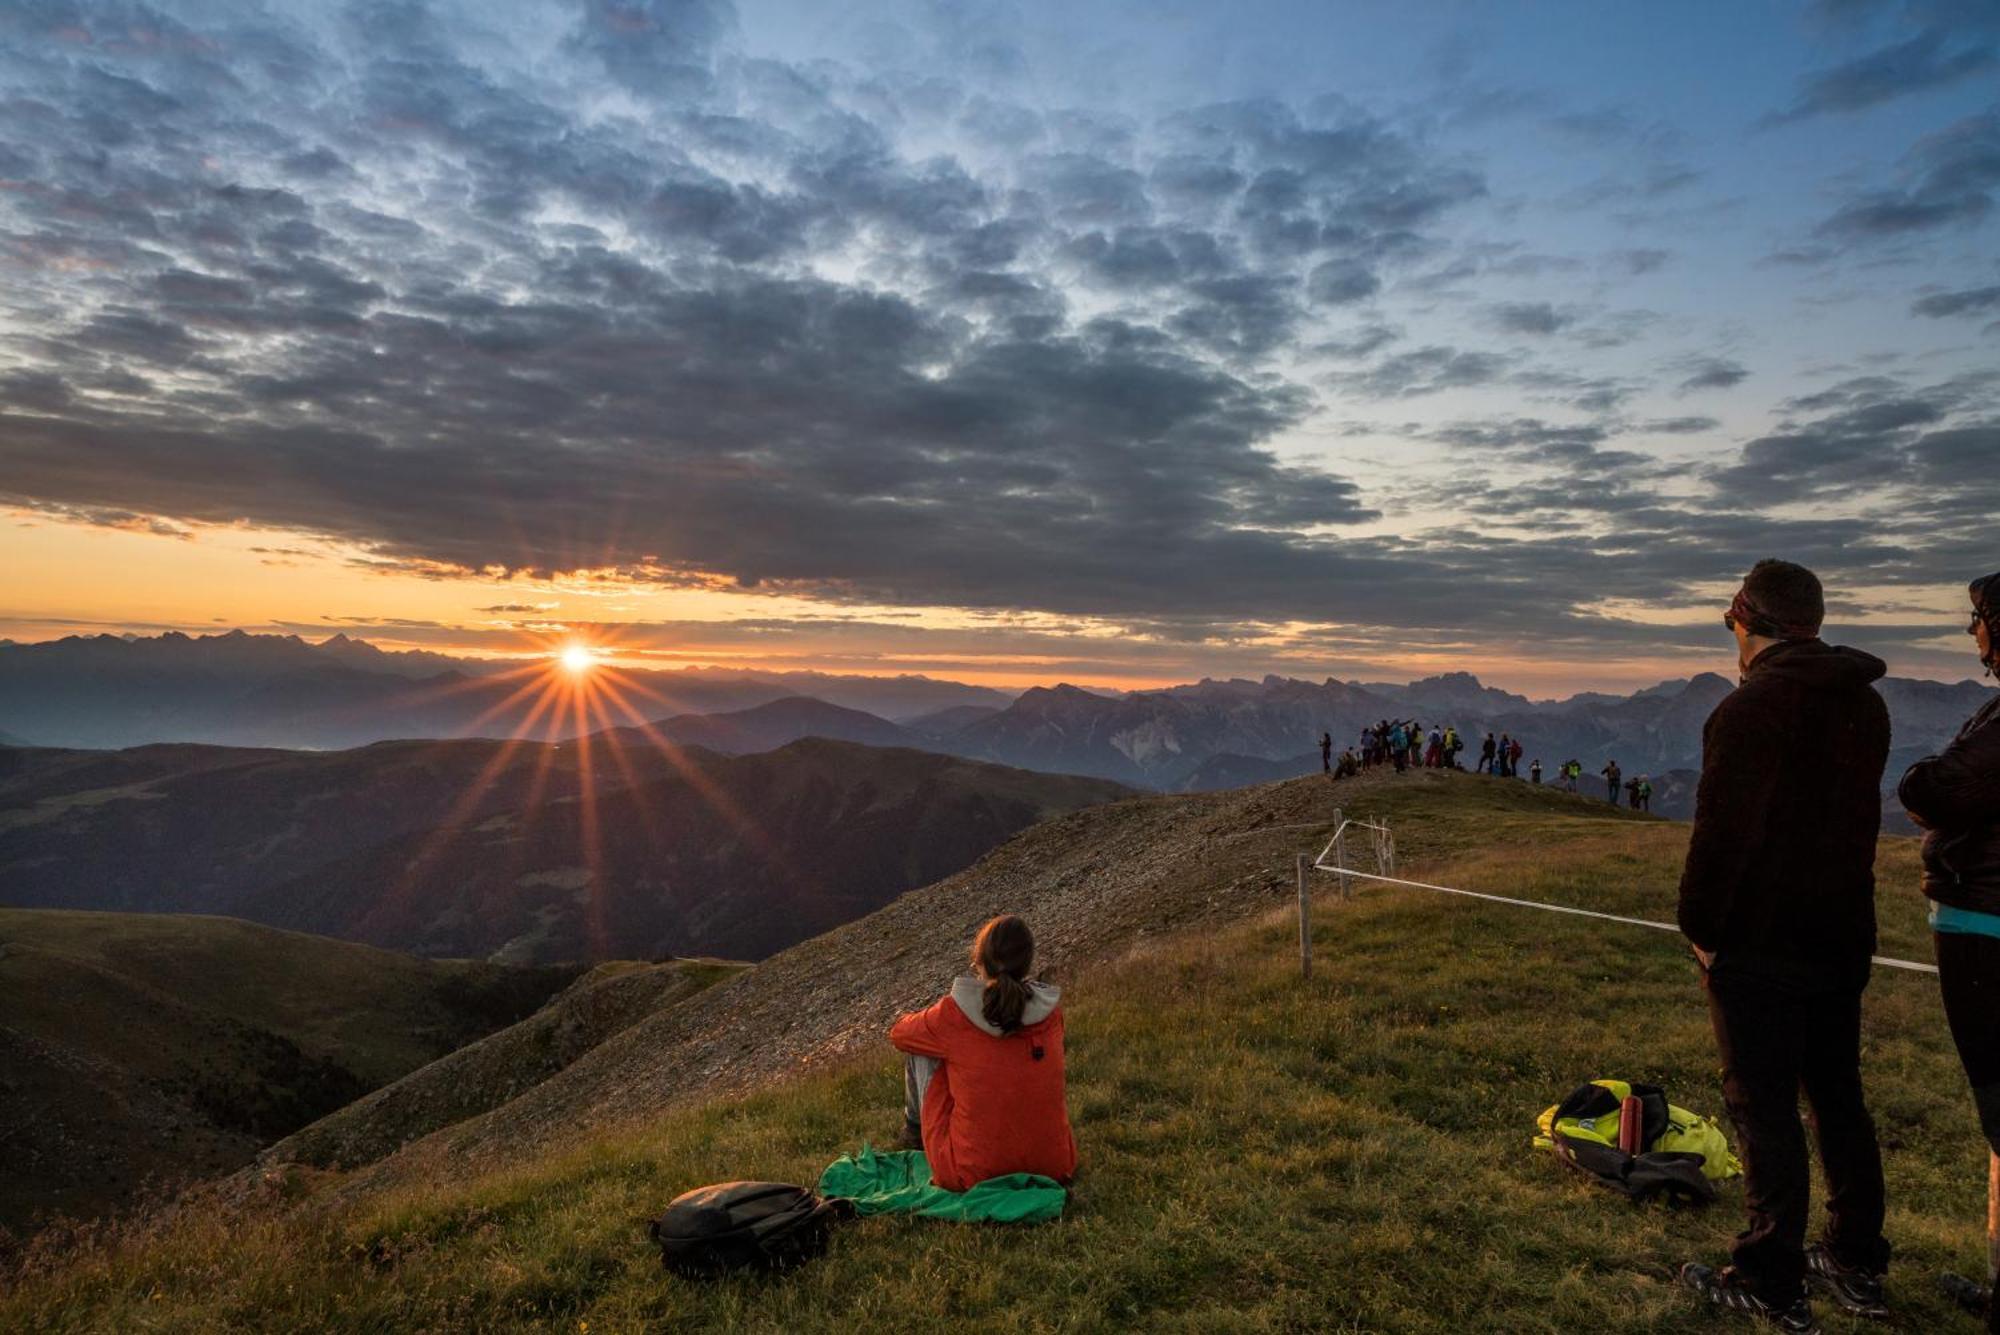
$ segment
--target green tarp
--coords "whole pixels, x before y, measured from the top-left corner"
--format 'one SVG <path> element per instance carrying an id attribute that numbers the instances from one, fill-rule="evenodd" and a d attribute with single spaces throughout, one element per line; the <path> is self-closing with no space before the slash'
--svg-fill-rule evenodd
<path id="1" fill-rule="evenodd" d="M 928 1162 L 921 1151 L 879 1152 L 866 1144 L 859 1152 L 841 1157 L 825 1169 L 817 1186 L 821 1196 L 851 1200 L 860 1215 L 903 1213 L 964 1222 L 1035 1223 L 1057 1220 L 1067 1202 L 1066 1189 L 1048 1177 L 1020 1172 L 980 1182 L 961 1194 L 933 1185 Z"/>

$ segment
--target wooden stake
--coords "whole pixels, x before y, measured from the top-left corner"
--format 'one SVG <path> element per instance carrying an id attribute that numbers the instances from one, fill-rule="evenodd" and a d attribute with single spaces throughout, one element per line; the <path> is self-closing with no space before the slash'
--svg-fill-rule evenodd
<path id="1" fill-rule="evenodd" d="M 1308 876 L 1308 857 L 1301 853 L 1296 856 L 1296 872 L 1299 932 L 1299 942 L 1302 978 L 1311 979 L 1311 951 L 1310 902 Z"/>
<path id="2" fill-rule="evenodd" d="M 1333 811 L 1333 819 L 1336 829 L 1333 847 L 1338 877 L 1337 883 L 1339 895 L 1343 901 L 1350 896 L 1350 884 L 1345 870 L 1344 813 L 1340 808 Z"/>

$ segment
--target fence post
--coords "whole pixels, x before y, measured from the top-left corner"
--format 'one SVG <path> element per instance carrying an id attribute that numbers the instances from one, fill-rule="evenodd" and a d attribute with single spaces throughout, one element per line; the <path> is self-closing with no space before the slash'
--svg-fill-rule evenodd
<path id="1" fill-rule="evenodd" d="M 1308 875 L 1308 858 L 1303 852 L 1296 855 L 1296 874 L 1298 909 L 1299 943 L 1302 979 L 1311 979 L 1311 948 L 1310 901 Z"/>
<path id="2" fill-rule="evenodd" d="M 1351 897 L 1351 883 L 1346 873 L 1345 862 L 1345 825 L 1344 812 L 1340 809 L 1335 809 L 1333 817 L 1336 828 L 1333 849 L 1338 871 L 1338 886 L 1340 897 L 1344 901 Z"/>

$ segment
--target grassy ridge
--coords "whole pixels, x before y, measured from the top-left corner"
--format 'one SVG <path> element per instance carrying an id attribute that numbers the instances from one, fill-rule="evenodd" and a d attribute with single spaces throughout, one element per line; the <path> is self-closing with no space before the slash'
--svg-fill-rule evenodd
<path id="1" fill-rule="evenodd" d="M 1714 1052 L 1691 963 L 1668 934 L 1377 887 L 1344 904 L 1322 894 L 1315 921 L 1316 978 L 1298 981 L 1292 923 L 1269 913 L 1229 930 L 1161 939 L 1070 984 L 1071 1100 L 1085 1162 L 1068 1217 L 1057 1226 L 1021 1232 L 874 1219 L 845 1228 L 828 1258 L 790 1278 L 691 1286 L 662 1275 L 639 1222 L 686 1186 L 743 1176 L 809 1181 L 835 1152 L 894 1130 L 901 1083 L 887 1051 L 735 1102 L 680 1110 L 558 1155 L 466 1180 L 443 1175 L 356 1203 L 310 1208 L 333 1177 L 295 1172 L 257 1209 L 195 1209 L 155 1232 L 32 1276 L 0 1304 L 0 1326 L 30 1329 L 590 1329 L 932 1330 L 947 1322 L 1025 1329 L 1576 1331 L 1709 1329 L 1667 1277 L 1681 1258 L 1715 1255 L 1740 1223 L 1740 1188 L 1707 1213 L 1639 1209 L 1569 1176 L 1527 1144 L 1536 1112 L 1590 1075 L 1657 1080 L 1688 1107 L 1719 1115 Z M 1898 1329 L 1971 1328 L 1933 1296 L 1931 1271 L 1981 1265 L 1985 1154 L 1929 978 L 1890 972 L 1877 977 L 1867 1002 L 1867 1079 L 1889 1158 Z M 1495 784 L 1456 794 L 1448 807 L 1417 784 L 1369 790 L 1366 804 L 1397 822 L 1407 870 L 1452 884 L 1667 919 L 1686 829 Z M 1893 840 L 1883 850 L 1884 953 L 1926 959 L 1911 844 Z"/>

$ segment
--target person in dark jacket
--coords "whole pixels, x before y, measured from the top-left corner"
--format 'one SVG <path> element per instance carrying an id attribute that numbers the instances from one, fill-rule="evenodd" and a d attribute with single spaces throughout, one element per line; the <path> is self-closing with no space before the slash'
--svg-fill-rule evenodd
<path id="1" fill-rule="evenodd" d="M 1880 783 L 1889 747 L 1888 710 L 1872 685 L 1886 672 L 1881 660 L 1819 639 L 1825 597 L 1813 572 L 1789 562 L 1761 561 L 1752 569 L 1723 620 L 1738 640 L 1741 686 L 1718 705 L 1705 724 L 1695 819 L 1679 891 L 1678 922 L 1700 961 L 1722 1063 L 1724 1097 L 1745 1163 L 1748 1222 L 1723 1270 L 1689 1262 L 1680 1279 L 1717 1307 L 1765 1317 L 1792 1331 L 1814 1330 L 1807 1279 L 1852 1314 L 1884 1316 L 1881 1279 L 1889 1261 L 1881 1155 L 1859 1081 L 1860 1006 L 1876 942 L 1873 865 L 1880 820 Z M 1810 1177 L 1806 1136 L 1797 1109 L 1801 1088 L 1811 1108 L 1829 1196 L 1824 1239 L 1806 1249 Z"/>
<path id="2" fill-rule="evenodd" d="M 1983 704 L 1941 753 L 1916 762 L 1903 776 L 1897 793 L 1907 812 L 1926 831 L 1923 846 L 1923 890 L 1932 901 L 1931 920 L 1942 994 L 1949 1025 L 1971 1088 L 1984 1134 L 1996 1153 L 2000 1153 L 2000 694 Z M 1971 583 L 1972 617 L 1968 631 L 1975 636 L 1981 662 L 1992 673 L 2000 663 L 2000 572 Z M 2000 1333 L 2000 1307 L 1988 1293 L 1987 1330 Z"/>
<path id="3" fill-rule="evenodd" d="M 1332 774 L 1332 741 L 1330 733 L 1323 732 L 1319 745 L 1322 757 L 1323 773 Z"/>

